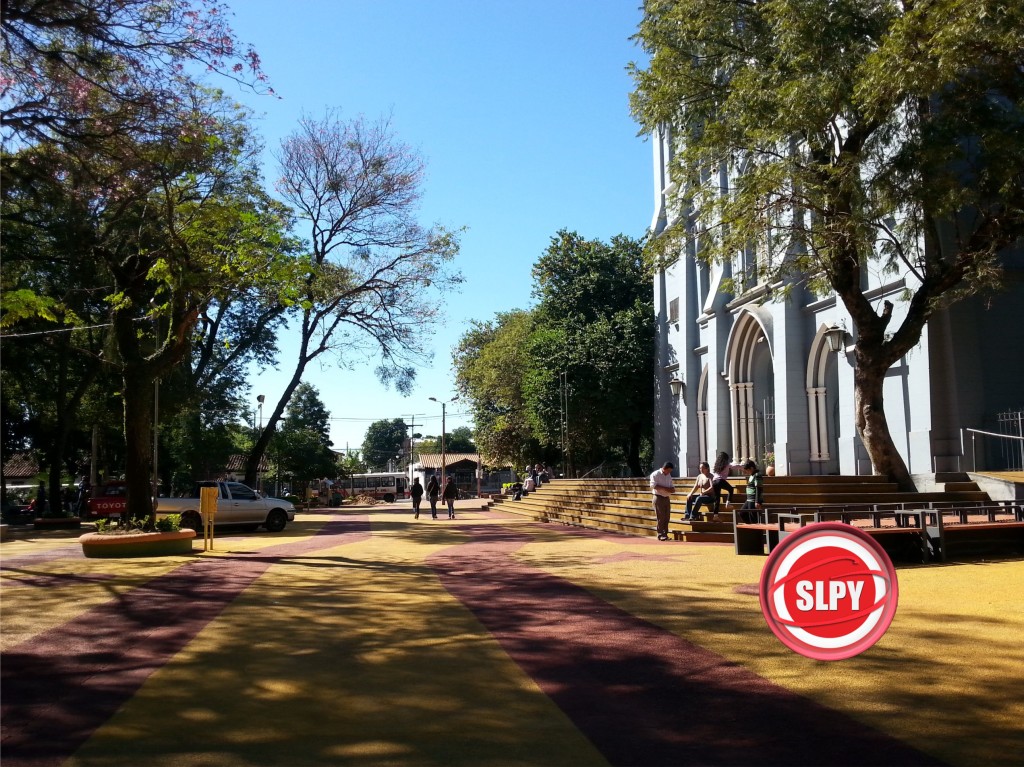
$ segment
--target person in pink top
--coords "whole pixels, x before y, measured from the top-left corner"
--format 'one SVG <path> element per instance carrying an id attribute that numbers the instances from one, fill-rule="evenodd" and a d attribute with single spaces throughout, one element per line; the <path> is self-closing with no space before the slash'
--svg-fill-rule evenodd
<path id="1" fill-rule="evenodd" d="M 716 519 L 719 512 L 720 496 L 723 489 L 727 490 L 729 494 L 727 498 L 726 504 L 731 506 L 731 498 L 734 488 L 728 480 L 731 469 L 733 465 L 728 454 L 724 452 L 719 452 L 716 458 L 712 471 L 712 485 L 714 501 L 714 512 Z"/>

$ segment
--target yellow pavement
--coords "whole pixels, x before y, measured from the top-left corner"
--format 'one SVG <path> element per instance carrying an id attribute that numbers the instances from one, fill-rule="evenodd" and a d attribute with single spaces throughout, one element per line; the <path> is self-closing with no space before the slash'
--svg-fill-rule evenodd
<path id="1" fill-rule="evenodd" d="M 226 567 L 259 560 L 262 551 L 288 543 L 306 544 L 330 522 L 368 517 L 369 534 L 323 538 L 326 547 L 267 557 L 267 568 L 178 652 L 166 660 L 66 762 L 70 765 L 152 765 L 156 767 L 283 765 L 603 765 L 606 759 L 462 602 L 447 591 L 427 558 L 470 541 L 467 525 L 511 532 L 527 541 L 511 555 L 524 565 L 566 580 L 625 611 L 716 653 L 778 685 L 839 711 L 954 766 L 1017 764 L 1024 749 L 1024 561 L 900 568 L 900 608 L 885 638 L 861 656 L 834 664 L 809 660 L 786 649 L 773 637 L 761 615 L 755 589 L 765 559 L 733 555 L 732 547 L 595 535 L 479 510 L 459 509 L 457 520 L 413 520 L 407 507 L 375 507 L 301 516 L 281 534 L 220 534 L 212 552 L 158 559 L 93 560 L 74 555 L 75 535 L 20 533 L 2 545 L 2 649 L 5 655 L 59 634 L 64 625 L 198 559 L 223 559 Z M 144 632 L 124 642 L 147 641 Z"/>

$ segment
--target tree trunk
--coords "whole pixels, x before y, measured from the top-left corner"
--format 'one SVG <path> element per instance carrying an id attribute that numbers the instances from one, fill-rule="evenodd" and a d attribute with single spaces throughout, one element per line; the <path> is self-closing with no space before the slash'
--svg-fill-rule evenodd
<path id="1" fill-rule="evenodd" d="M 301 378 L 305 367 L 305 362 L 298 366 L 292 378 L 270 416 L 267 422 L 246 459 L 246 465 L 244 483 L 253 488 L 258 487 L 257 478 L 260 462 L 267 450 L 271 439 L 282 416 L 296 389 L 301 382 Z"/>
<path id="2" fill-rule="evenodd" d="M 626 460 L 632 476 L 643 476 L 644 473 L 640 464 L 640 446 L 642 430 L 640 422 L 633 422 L 629 428 L 629 439 Z"/>
<path id="3" fill-rule="evenodd" d="M 123 375 L 124 389 L 123 393 L 124 413 L 126 502 L 127 506 L 126 514 L 129 519 L 154 521 L 155 515 L 152 500 L 152 456 L 153 378 L 140 367 L 126 366 Z"/>
<path id="4" fill-rule="evenodd" d="M 871 460 L 874 473 L 885 475 L 898 484 L 899 490 L 912 492 L 916 489 L 905 462 L 895 446 L 888 424 L 883 403 L 883 388 L 887 367 L 877 363 L 872 365 L 859 364 L 854 370 L 856 420 L 856 427 Z"/>

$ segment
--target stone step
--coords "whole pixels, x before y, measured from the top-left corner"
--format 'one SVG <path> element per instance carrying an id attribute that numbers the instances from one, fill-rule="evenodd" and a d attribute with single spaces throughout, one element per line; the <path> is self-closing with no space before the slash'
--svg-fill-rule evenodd
<path id="1" fill-rule="evenodd" d="M 976 481 L 967 481 L 945 482 L 943 485 L 946 492 L 968 492 L 966 491 L 982 492 Z"/>
<path id="2" fill-rule="evenodd" d="M 555 480 L 516 501 L 510 496 L 495 497 L 495 506 L 530 519 L 586 528 L 647 537 L 656 535 L 656 521 L 646 477 L 616 479 Z M 953 482 L 946 492 L 908 493 L 896 491 L 896 485 L 880 477 L 835 477 L 777 477 L 765 479 L 764 495 L 766 507 L 779 511 L 815 511 L 819 507 L 838 505 L 871 507 L 875 504 L 917 503 L 923 505 L 934 502 L 983 502 L 990 499 L 972 483 Z M 736 489 L 730 506 L 724 504 L 719 508 L 719 521 L 680 522 L 690 485 L 676 479 L 677 492 L 671 498 L 670 533 L 682 541 L 727 543 L 733 541 L 732 520 L 744 499 L 742 478 L 732 477 Z"/>

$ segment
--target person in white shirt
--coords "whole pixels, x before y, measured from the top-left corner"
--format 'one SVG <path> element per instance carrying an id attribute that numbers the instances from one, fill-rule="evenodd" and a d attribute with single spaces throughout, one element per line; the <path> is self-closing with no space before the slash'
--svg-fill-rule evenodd
<path id="1" fill-rule="evenodd" d="M 668 525 L 670 516 L 671 496 L 674 490 L 674 486 L 671 475 L 675 465 L 670 462 L 666 462 L 661 469 L 654 471 L 650 476 L 650 486 L 653 497 L 653 504 L 657 520 L 657 536 L 659 541 L 668 541 Z"/>

